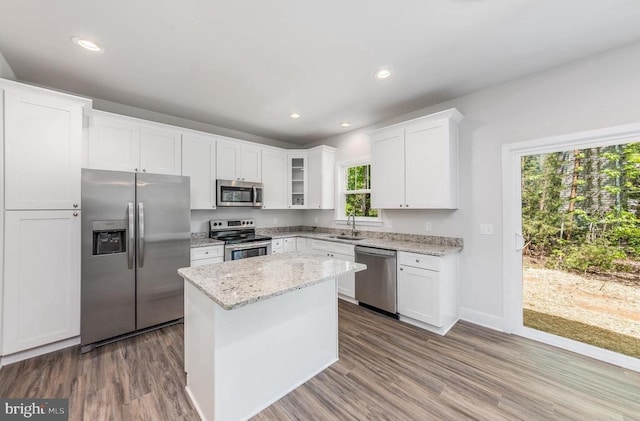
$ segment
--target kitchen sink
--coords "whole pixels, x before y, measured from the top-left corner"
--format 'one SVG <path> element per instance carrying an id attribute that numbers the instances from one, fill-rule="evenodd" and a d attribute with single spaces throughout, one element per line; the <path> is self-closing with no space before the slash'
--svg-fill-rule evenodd
<path id="1" fill-rule="evenodd" d="M 362 237 L 358 237 L 343 235 L 338 235 L 334 236 L 330 236 L 329 238 L 339 239 L 346 240 L 359 241 L 365 239 Z"/>

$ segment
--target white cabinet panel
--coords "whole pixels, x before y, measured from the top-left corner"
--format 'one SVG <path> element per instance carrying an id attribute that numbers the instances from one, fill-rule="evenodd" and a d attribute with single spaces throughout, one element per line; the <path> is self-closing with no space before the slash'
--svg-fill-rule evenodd
<path id="1" fill-rule="evenodd" d="M 261 182 L 262 178 L 261 161 L 261 148 L 257 147 L 249 146 L 242 144 L 240 152 L 240 172 L 239 176 L 242 181 L 253 182 Z"/>
<path id="2" fill-rule="evenodd" d="M 428 124 L 412 125 L 405 129 L 406 166 L 405 170 L 406 182 L 406 206 L 413 208 L 432 208 L 447 207 L 453 200 L 451 186 L 448 181 L 452 163 L 450 149 L 452 141 L 449 136 L 448 120 Z"/>
<path id="3" fill-rule="evenodd" d="M 231 142 L 223 141 L 218 141 L 217 144 L 216 169 L 217 179 L 230 180 L 235 180 L 239 177 L 236 175 L 239 159 L 240 150 L 238 145 Z"/>
<path id="4" fill-rule="evenodd" d="M 307 249 L 307 239 L 305 238 L 298 238 L 300 237 L 296 238 L 296 250 L 299 251 L 306 251 Z"/>
<path id="5" fill-rule="evenodd" d="M 191 209 L 216 209 L 216 142 L 214 138 L 189 134 L 184 134 L 182 142 L 182 175 L 186 176 L 190 176 Z"/>
<path id="6" fill-rule="evenodd" d="M 308 159 L 308 207 L 310 209 L 333 209 L 335 200 L 335 149 L 325 146 L 320 146 L 309 150 Z"/>
<path id="7" fill-rule="evenodd" d="M 262 182 L 264 187 L 263 198 L 263 209 L 283 209 L 287 207 L 287 158 L 284 151 L 266 149 L 262 151 Z"/>
<path id="8" fill-rule="evenodd" d="M 442 326 L 440 314 L 439 272 L 432 271 L 408 266 L 400 265 L 398 272 L 398 281 L 397 285 L 398 291 L 398 313 L 438 327 Z"/>
<path id="9" fill-rule="evenodd" d="M 306 209 L 308 201 L 308 154 L 304 151 L 297 151 L 294 153 L 289 152 L 287 156 L 287 207 L 293 209 Z"/>
<path id="10" fill-rule="evenodd" d="M 284 241 L 284 246 L 283 248 L 285 253 L 288 252 L 295 252 L 296 250 L 296 239 L 294 238 L 285 238 Z"/>
<path id="11" fill-rule="evenodd" d="M 403 130 L 399 129 L 387 130 L 389 131 L 377 132 L 371 136 L 371 151 L 372 155 L 371 176 L 372 191 L 371 196 L 371 207 L 381 209 L 390 209 L 404 207 L 405 189 L 405 178 L 404 171 L 405 167 L 404 142 L 404 135 Z"/>
<path id="12" fill-rule="evenodd" d="M 181 175 L 181 132 L 158 127 L 145 127 L 143 126 L 141 130 L 140 151 L 140 165 L 143 172 L 160 174 L 177 175 Z"/>
<path id="13" fill-rule="evenodd" d="M 8 354 L 80 335 L 80 228 L 81 222 L 80 211 L 5 211 L 6 229 L 6 242 L 12 246 L 5 248 L 3 334 L 3 354 Z M 43 241 L 43 232 L 55 242 Z"/>
<path id="14" fill-rule="evenodd" d="M 110 118 L 94 111 L 91 121 L 89 132 L 89 168 L 119 171 L 138 171 L 140 167 L 140 126 L 133 121 L 123 118 Z"/>
<path id="15" fill-rule="evenodd" d="M 80 173 L 83 110 L 81 103 L 66 99 L 56 94 L 37 93 L 16 88 L 5 90 L 4 104 L 5 164 L 5 209 L 72 209 L 80 206 Z"/>
<path id="16" fill-rule="evenodd" d="M 355 299 L 355 273 L 348 273 L 337 278 L 338 289 L 338 293 L 350 298 Z M 355 262 L 355 257 L 352 255 L 334 253 L 330 256 L 336 259 L 343 260 L 351 262 Z"/>

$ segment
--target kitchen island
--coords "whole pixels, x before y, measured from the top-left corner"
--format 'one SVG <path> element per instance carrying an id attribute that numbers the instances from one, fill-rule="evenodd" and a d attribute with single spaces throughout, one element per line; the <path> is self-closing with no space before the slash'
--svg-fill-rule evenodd
<path id="1" fill-rule="evenodd" d="M 185 279 L 185 370 L 187 374 L 187 392 L 203 420 L 213 421 L 248 419 L 338 360 L 337 277 L 366 269 L 365 265 L 304 253 L 289 253 L 285 255 L 266 256 L 182 269 L 177 272 Z"/>

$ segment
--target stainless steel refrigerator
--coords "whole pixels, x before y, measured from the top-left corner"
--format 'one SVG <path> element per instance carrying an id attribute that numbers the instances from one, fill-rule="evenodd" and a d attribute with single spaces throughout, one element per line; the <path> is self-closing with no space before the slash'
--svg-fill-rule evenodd
<path id="1" fill-rule="evenodd" d="M 81 336 L 82 353 L 115 338 L 163 325 L 183 317 L 183 281 L 177 273 L 177 268 L 190 266 L 190 182 L 188 177 L 82 169 L 82 229 Z"/>

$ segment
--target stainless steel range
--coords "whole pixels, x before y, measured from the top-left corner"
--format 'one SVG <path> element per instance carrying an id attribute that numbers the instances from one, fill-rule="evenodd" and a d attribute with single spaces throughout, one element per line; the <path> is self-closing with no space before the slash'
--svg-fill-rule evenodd
<path id="1" fill-rule="evenodd" d="M 220 240 L 225 242 L 225 261 L 236 260 L 252 257 L 267 255 L 271 255 L 271 237 L 255 234 L 255 221 L 251 219 L 243 220 L 213 220 L 209 222 L 210 227 L 209 238 Z"/>

